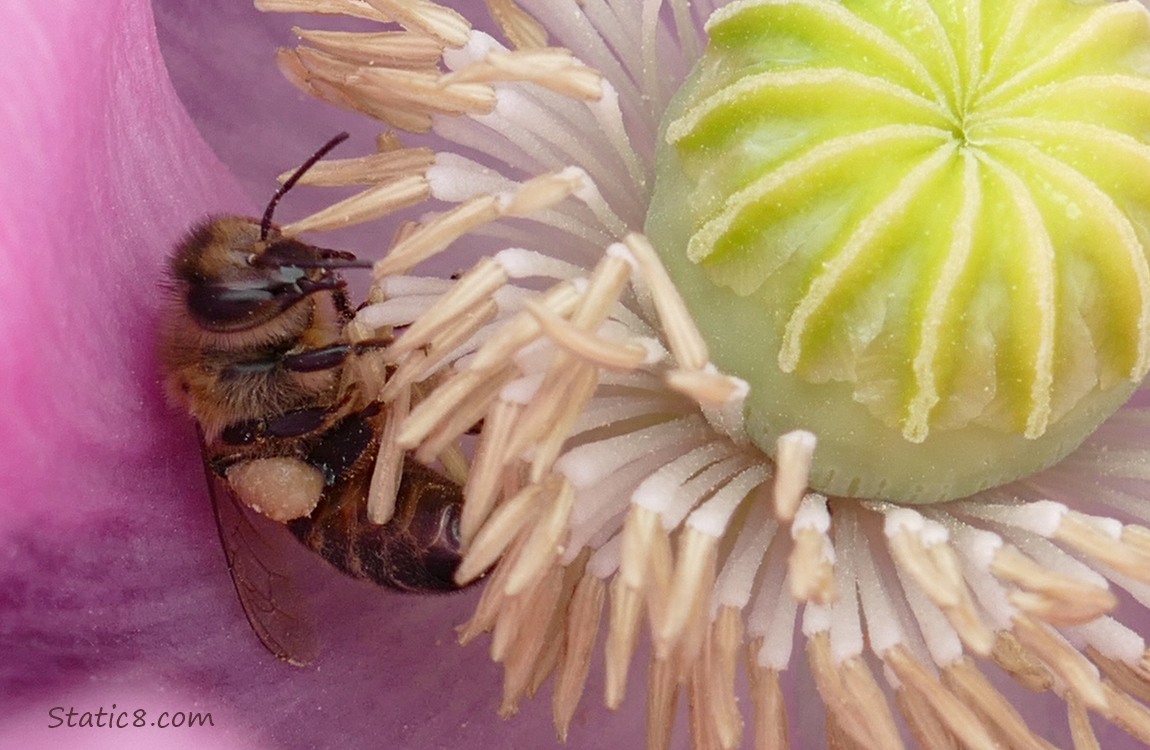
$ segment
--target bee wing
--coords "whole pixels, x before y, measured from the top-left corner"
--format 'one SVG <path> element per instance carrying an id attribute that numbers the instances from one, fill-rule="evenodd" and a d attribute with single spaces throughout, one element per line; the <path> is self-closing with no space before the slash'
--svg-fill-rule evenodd
<path id="1" fill-rule="evenodd" d="M 284 560 L 288 547 L 296 544 L 287 529 L 274 521 L 262 517 L 244 506 L 227 485 L 226 481 L 217 475 L 205 461 L 205 468 L 220 539 L 234 586 L 246 617 L 252 629 L 266 648 L 279 659 L 296 666 L 306 666 L 317 657 L 318 647 L 308 603 L 293 583 Z"/>

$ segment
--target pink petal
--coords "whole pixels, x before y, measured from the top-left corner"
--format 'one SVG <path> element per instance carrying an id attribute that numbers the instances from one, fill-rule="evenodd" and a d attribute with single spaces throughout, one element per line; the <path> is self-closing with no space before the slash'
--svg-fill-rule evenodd
<path id="1" fill-rule="evenodd" d="M 514 722 L 497 719 L 499 675 L 481 646 L 455 647 L 453 626 L 469 616 L 475 593 L 445 598 L 404 597 L 343 579 L 300 548 L 293 563 L 308 569 L 298 582 L 313 593 L 323 653 L 316 668 L 295 669 L 270 658 L 251 633 L 236 602 L 214 528 L 192 428 L 169 410 L 160 393 L 153 344 L 166 253 L 190 222 L 211 211 L 251 211 L 253 203 L 206 146 L 170 86 L 156 41 L 150 5 L 143 0 L 93 0 L 87 3 L 10 3 L 0 6 L 5 42 L 0 47 L 0 131 L 9 136 L 0 153 L 0 260 L 0 338 L 4 444 L 0 456 L 0 643 L 1 747 L 74 747 L 540 747 L 554 744 L 547 699 L 533 701 Z M 197 730 L 53 728 L 53 709 L 112 710 L 146 710 L 148 722 L 164 711 L 212 712 L 216 726 Z M 607 715 L 589 695 L 569 748 L 615 746 L 639 742 L 642 718 L 638 711 Z M 215 22 L 206 3 L 189 20 L 182 39 L 192 42 Z M 275 166 L 262 179 L 285 166 L 279 150 L 258 138 L 251 148 L 270 150 L 250 163 Z M 268 128 L 290 128 L 293 112 L 284 109 L 265 122 Z M 244 103 L 248 95 L 216 80 L 218 95 Z"/>

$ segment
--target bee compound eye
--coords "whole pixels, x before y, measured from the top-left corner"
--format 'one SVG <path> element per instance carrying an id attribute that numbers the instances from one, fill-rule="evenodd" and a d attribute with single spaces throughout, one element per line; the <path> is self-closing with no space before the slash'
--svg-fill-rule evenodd
<path id="1" fill-rule="evenodd" d="M 306 463 L 297 459 L 284 457 L 273 457 L 243 461 L 230 467 L 225 476 L 231 488 L 239 499 L 250 508 L 273 520 L 283 523 L 309 515 L 316 508 L 324 489 L 324 478 L 320 471 Z"/>

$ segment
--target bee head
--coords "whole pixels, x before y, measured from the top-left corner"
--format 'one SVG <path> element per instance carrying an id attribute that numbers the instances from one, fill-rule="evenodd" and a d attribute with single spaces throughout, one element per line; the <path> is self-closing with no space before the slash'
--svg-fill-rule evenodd
<path id="1" fill-rule="evenodd" d="M 172 260 L 172 276 L 186 291 L 185 304 L 190 315 L 197 324 L 208 330 L 220 332 L 244 331 L 267 323 L 312 294 L 342 288 L 345 284 L 336 269 L 352 267 L 367 268 L 370 263 L 357 260 L 351 253 L 317 247 L 283 235 L 272 219 L 277 203 L 303 174 L 329 151 L 349 136 L 342 132 L 310 157 L 273 195 L 261 219 L 233 216 L 216 217 L 197 226 L 179 246 Z"/>

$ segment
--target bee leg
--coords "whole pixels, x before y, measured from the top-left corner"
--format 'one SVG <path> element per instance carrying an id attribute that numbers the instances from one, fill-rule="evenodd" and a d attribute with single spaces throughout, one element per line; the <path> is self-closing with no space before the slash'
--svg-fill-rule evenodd
<path id="1" fill-rule="evenodd" d="M 346 476 L 350 470 L 368 450 L 376 438 L 376 429 L 367 421 L 379 412 L 381 406 L 377 403 L 373 403 L 364 409 L 344 417 L 323 433 L 322 437 L 309 451 L 306 460 L 324 475 L 326 484 L 330 486 Z"/>
<path id="2" fill-rule="evenodd" d="M 313 372 L 335 368 L 341 366 L 352 352 L 352 346 L 345 344 L 337 344 L 303 352 L 289 354 L 282 356 L 279 360 L 280 365 L 285 369 L 294 372 Z"/>

